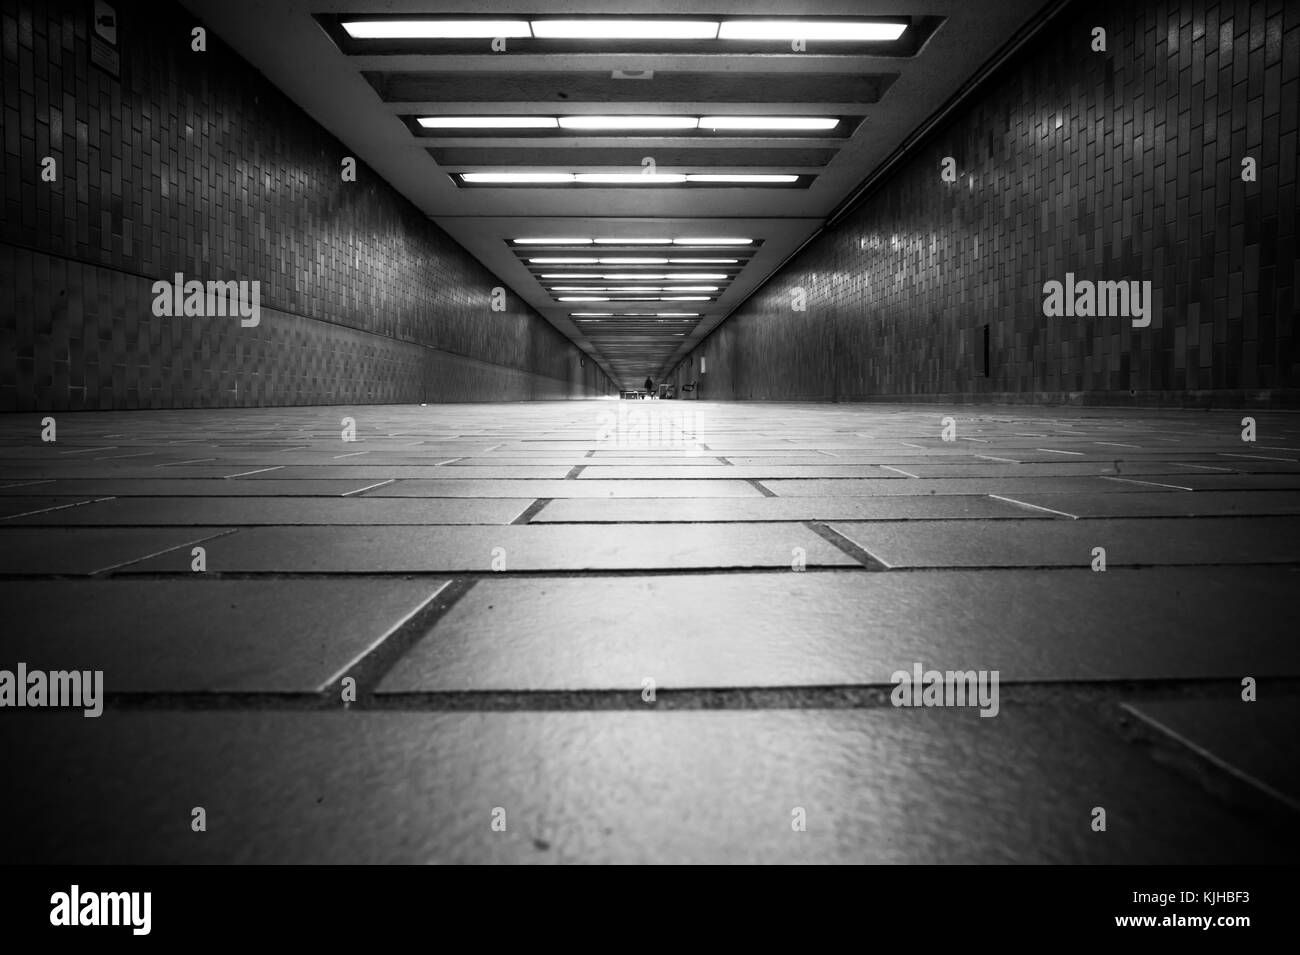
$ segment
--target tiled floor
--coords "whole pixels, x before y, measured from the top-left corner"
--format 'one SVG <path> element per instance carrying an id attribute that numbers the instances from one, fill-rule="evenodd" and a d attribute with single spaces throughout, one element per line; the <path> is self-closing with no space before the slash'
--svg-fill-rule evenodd
<path id="1" fill-rule="evenodd" d="M 0 668 L 104 670 L 106 712 L 0 710 L 0 740 L 8 754 L 0 843 L 10 861 L 524 861 L 1291 862 L 1300 843 L 1300 780 L 1294 734 L 1300 703 L 1300 414 L 1014 407 L 863 406 L 594 401 L 520 404 L 57 414 L 57 441 L 42 442 L 39 414 L 0 419 Z M 975 707 L 894 708 L 892 673 L 923 669 L 998 671 L 998 715 L 982 719 Z M 1256 419 L 1257 440 L 1242 441 L 1244 415 Z M 1255 680 L 1257 701 L 1242 701 L 1244 679 Z"/>

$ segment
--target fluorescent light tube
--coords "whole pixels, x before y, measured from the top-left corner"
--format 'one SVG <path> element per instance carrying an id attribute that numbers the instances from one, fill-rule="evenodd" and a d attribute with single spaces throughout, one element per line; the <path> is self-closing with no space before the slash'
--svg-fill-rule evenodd
<path id="1" fill-rule="evenodd" d="M 715 21 L 687 20 L 639 20 L 620 18 L 540 19 L 531 21 L 533 36 L 546 39 L 715 39 L 718 35 L 719 22 Z"/>
<path id="2" fill-rule="evenodd" d="M 798 39 L 857 42 L 890 41 L 898 39 L 906 28 L 906 24 L 866 21 L 774 19 L 770 20 L 730 20 L 722 22 L 718 33 L 719 39 L 744 40 L 775 40 L 790 41 Z"/>
<path id="3" fill-rule="evenodd" d="M 425 19 L 421 20 L 394 20 L 348 21 L 340 25 L 353 39 L 459 39 L 466 38 L 529 37 L 531 33 L 528 21 L 519 20 L 446 20 Z"/>
<path id="4" fill-rule="evenodd" d="M 541 116 L 427 116 L 418 118 L 419 126 L 431 129 L 472 129 L 495 128 L 556 128 L 559 123 L 555 117 Z"/>
<path id="5" fill-rule="evenodd" d="M 673 258 L 666 261 L 672 264 L 720 265 L 725 264 L 739 264 L 739 259 L 699 258 Z M 603 265 L 605 260 L 601 260 Z"/>
<path id="6" fill-rule="evenodd" d="M 459 173 L 461 179 L 466 182 L 475 183 L 500 184 L 549 184 L 570 183 L 574 182 L 573 173 L 535 172 L 479 172 L 477 173 Z"/>
<path id="7" fill-rule="evenodd" d="M 597 264 L 597 259 L 593 258 L 566 258 L 545 257 L 541 258 L 531 258 L 528 260 L 531 264 L 548 265 L 592 265 Z"/>
<path id="8" fill-rule="evenodd" d="M 527 237 L 525 238 L 515 238 L 513 243 L 523 245 L 527 244 L 546 245 L 591 245 L 593 241 L 589 238 L 560 238 L 538 237 Z"/>
<path id="9" fill-rule="evenodd" d="M 564 302 L 597 302 L 610 301 L 609 298 L 600 297 L 578 296 L 565 296 L 557 299 L 557 301 Z"/>
<path id="10" fill-rule="evenodd" d="M 834 129 L 839 123 L 838 118 L 808 117 L 774 117 L 734 115 L 730 116 L 707 116 L 699 118 L 699 128 L 710 129 L 745 130 L 751 129 L 766 130 L 825 130 Z"/>
<path id="11" fill-rule="evenodd" d="M 676 184 L 685 183 L 687 176 L 682 174 L 611 173 L 579 173 L 574 175 L 575 181 L 580 183 L 603 184 L 652 185 Z"/>
<path id="12" fill-rule="evenodd" d="M 725 246 L 730 245 L 751 245 L 754 239 L 746 238 L 730 238 L 692 237 L 690 238 L 679 238 L 672 240 L 675 245 Z"/>
<path id="13" fill-rule="evenodd" d="M 686 177 L 688 182 L 711 183 L 792 183 L 798 180 L 799 176 L 788 174 L 690 174 Z"/>
<path id="14" fill-rule="evenodd" d="M 695 117 L 651 115 L 612 116 L 606 115 L 579 115 L 559 117 L 558 122 L 559 128 L 584 130 L 691 129 L 697 128 L 699 120 Z"/>
<path id="15" fill-rule="evenodd" d="M 597 238 L 593 241 L 599 245 L 642 245 L 671 244 L 674 240 L 667 238 L 624 238 L 610 237 L 608 238 Z"/>

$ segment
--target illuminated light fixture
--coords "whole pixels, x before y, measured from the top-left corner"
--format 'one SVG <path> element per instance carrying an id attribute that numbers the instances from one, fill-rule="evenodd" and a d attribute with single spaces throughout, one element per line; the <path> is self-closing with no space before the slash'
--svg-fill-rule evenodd
<path id="1" fill-rule="evenodd" d="M 840 122 L 838 118 L 818 117 L 777 117 L 734 115 L 730 116 L 706 116 L 699 119 L 699 128 L 706 129 L 749 130 L 827 130 L 836 128 Z"/>
<path id="2" fill-rule="evenodd" d="M 594 258 L 554 257 L 544 257 L 540 258 L 530 258 L 528 261 L 532 264 L 547 265 L 593 265 L 597 264 L 598 260 Z"/>
<path id="3" fill-rule="evenodd" d="M 684 286 L 666 287 L 644 286 L 607 286 L 599 287 L 577 286 L 551 286 L 548 290 L 556 292 L 675 292 L 719 291 L 718 286 Z"/>
<path id="4" fill-rule="evenodd" d="M 340 26 L 354 39 L 426 39 L 511 38 L 528 37 L 533 35 L 527 20 L 448 20 L 425 19 L 413 20 L 345 21 Z M 716 36 L 717 24 L 713 24 Z"/>
<path id="5" fill-rule="evenodd" d="M 671 244 L 674 240 L 666 238 L 636 238 L 632 239 L 618 238 L 598 238 L 594 240 L 596 244 L 615 245 L 640 245 Z"/>
<path id="6" fill-rule="evenodd" d="M 610 301 L 610 299 L 605 297 L 573 296 L 559 297 L 557 301 L 566 302 L 599 302 Z"/>
<path id="7" fill-rule="evenodd" d="M 661 318 L 678 317 L 686 318 L 689 317 L 700 317 L 700 313 L 672 312 L 656 312 L 656 316 Z"/>
<path id="8" fill-rule="evenodd" d="M 549 184 L 572 183 L 574 179 L 574 173 L 536 172 L 477 172 L 459 174 L 463 181 L 469 183 L 508 184 Z"/>
<path id="9" fill-rule="evenodd" d="M 798 181 L 798 175 L 780 174 L 690 174 L 686 177 L 688 182 L 741 183 L 792 183 Z"/>
<path id="10" fill-rule="evenodd" d="M 676 40 L 699 39 L 714 39 L 718 37 L 719 25 L 718 21 L 684 20 L 642 20 L 618 18 L 586 18 L 582 19 L 552 19 L 531 21 L 533 36 L 546 39 L 667 39 Z"/>
<path id="11" fill-rule="evenodd" d="M 637 115 L 612 116 L 607 115 L 580 115 L 559 117 L 558 126 L 565 129 L 602 130 L 655 129 L 692 129 L 697 128 L 699 121 L 696 117 L 683 116 Z"/>
<path id="12" fill-rule="evenodd" d="M 600 258 L 599 263 L 603 265 L 663 265 L 669 263 L 669 259 L 665 258 L 643 257 L 616 257 L 614 258 Z"/>
<path id="13" fill-rule="evenodd" d="M 591 318 L 614 317 L 614 313 L 602 312 L 571 312 L 569 316 L 576 318 Z"/>
<path id="14" fill-rule="evenodd" d="M 728 20 L 722 22 L 718 34 L 719 39 L 734 40 L 769 40 L 790 41 L 799 39 L 853 42 L 884 42 L 897 40 L 906 29 L 906 24 L 865 21 L 777 19 L 773 20 Z"/>
<path id="15" fill-rule="evenodd" d="M 665 297 L 660 297 L 658 301 L 709 301 L 711 297 L 709 296 L 669 296 Z"/>
<path id="16" fill-rule="evenodd" d="M 734 264 L 739 264 L 739 259 L 698 258 L 673 258 L 666 261 L 672 264 L 686 264 L 709 265 Z M 601 260 L 602 265 L 606 260 Z"/>
<path id="17" fill-rule="evenodd" d="M 598 280 L 604 277 L 598 273 L 546 273 L 541 275 L 541 278 L 553 280 Z"/>
<path id="18" fill-rule="evenodd" d="M 645 114 L 641 115 L 573 115 L 556 117 L 539 115 L 455 116 L 423 116 L 416 120 L 421 127 L 432 129 L 471 129 L 516 128 L 590 130 L 687 130 L 691 129 L 783 131 L 819 131 L 833 129 L 841 122 L 836 118 L 812 117 L 715 116 L 705 117 Z"/>
<path id="19" fill-rule="evenodd" d="M 605 274 L 591 277 L 609 281 L 646 280 L 656 280 L 660 281 L 672 279 L 675 276 L 663 274 L 619 273 Z"/>
<path id="20" fill-rule="evenodd" d="M 728 182 L 755 184 L 795 183 L 800 177 L 793 174 L 747 174 L 679 173 L 518 171 L 514 172 L 462 172 L 449 174 L 466 184 L 511 185 L 542 185 L 546 186 L 584 184 L 636 187 Z M 638 244 L 633 240 L 608 240 L 616 244 Z M 659 244 L 665 244 L 672 240 L 650 240 Z"/>
<path id="21" fill-rule="evenodd" d="M 575 182 L 582 183 L 646 185 L 678 184 L 686 182 L 688 177 L 684 174 L 670 173 L 578 173 L 572 174 Z"/>
<path id="22" fill-rule="evenodd" d="M 666 276 L 666 278 L 677 280 L 693 280 L 697 281 L 720 280 L 724 280 L 729 277 L 724 273 L 679 273 L 674 275 Z"/>
<path id="23" fill-rule="evenodd" d="M 547 238 L 529 237 L 527 238 L 517 238 L 513 240 L 515 244 L 524 245 L 532 244 L 543 245 L 590 245 L 593 241 L 589 238 Z"/>
<path id="24" fill-rule="evenodd" d="M 425 128 L 436 129 L 524 128 L 557 128 L 557 121 L 554 117 L 538 116 L 440 116 L 436 117 L 419 117 L 418 124 Z"/>
<path id="25" fill-rule="evenodd" d="M 755 240 L 748 238 L 735 238 L 725 237 L 721 238 L 699 237 L 679 238 L 672 240 L 673 244 L 678 245 L 722 246 L 733 245 L 750 245 Z"/>

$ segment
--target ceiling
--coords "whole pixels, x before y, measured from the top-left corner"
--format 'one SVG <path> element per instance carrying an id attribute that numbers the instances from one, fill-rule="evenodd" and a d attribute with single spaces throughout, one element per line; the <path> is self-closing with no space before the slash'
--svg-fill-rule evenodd
<path id="1" fill-rule="evenodd" d="M 453 237 L 625 387 L 663 376 L 821 226 L 826 216 L 977 71 L 1040 8 L 1042 0 L 496 0 L 314 0 L 268 4 L 265 0 L 182 0 L 186 7 Z M 440 18 L 506 21 L 503 52 L 489 39 L 368 38 L 363 34 L 394 32 L 383 21 Z M 553 22 L 567 16 L 587 21 L 655 19 L 702 33 L 699 39 L 571 38 L 573 26 Z M 903 30 L 896 40 L 805 39 L 797 52 L 788 33 L 817 30 L 817 18 L 897 24 Z M 811 18 L 812 25 L 774 27 L 778 39 L 713 38 L 710 23 L 723 33 L 782 18 Z M 518 185 L 466 180 L 518 172 L 560 174 L 564 183 Z M 748 116 L 831 128 L 782 130 L 743 128 Z M 716 182 L 695 176 L 785 176 L 781 182 Z M 608 117 L 636 117 L 633 124 L 670 122 L 679 129 L 599 128 L 625 124 Z M 586 181 L 593 174 L 634 177 L 630 182 Z M 519 237 L 584 241 L 520 245 Z M 746 244 L 693 243 L 705 239 L 750 239 Z M 510 127 L 462 128 L 466 122 L 489 122 Z"/>

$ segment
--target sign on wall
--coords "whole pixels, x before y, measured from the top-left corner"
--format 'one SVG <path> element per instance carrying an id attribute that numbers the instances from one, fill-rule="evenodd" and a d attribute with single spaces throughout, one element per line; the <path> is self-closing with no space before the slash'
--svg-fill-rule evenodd
<path id="1" fill-rule="evenodd" d="M 115 78 L 120 77 L 120 55 L 118 49 L 118 20 L 115 8 L 102 0 L 93 0 L 91 13 L 90 62 Z"/>

